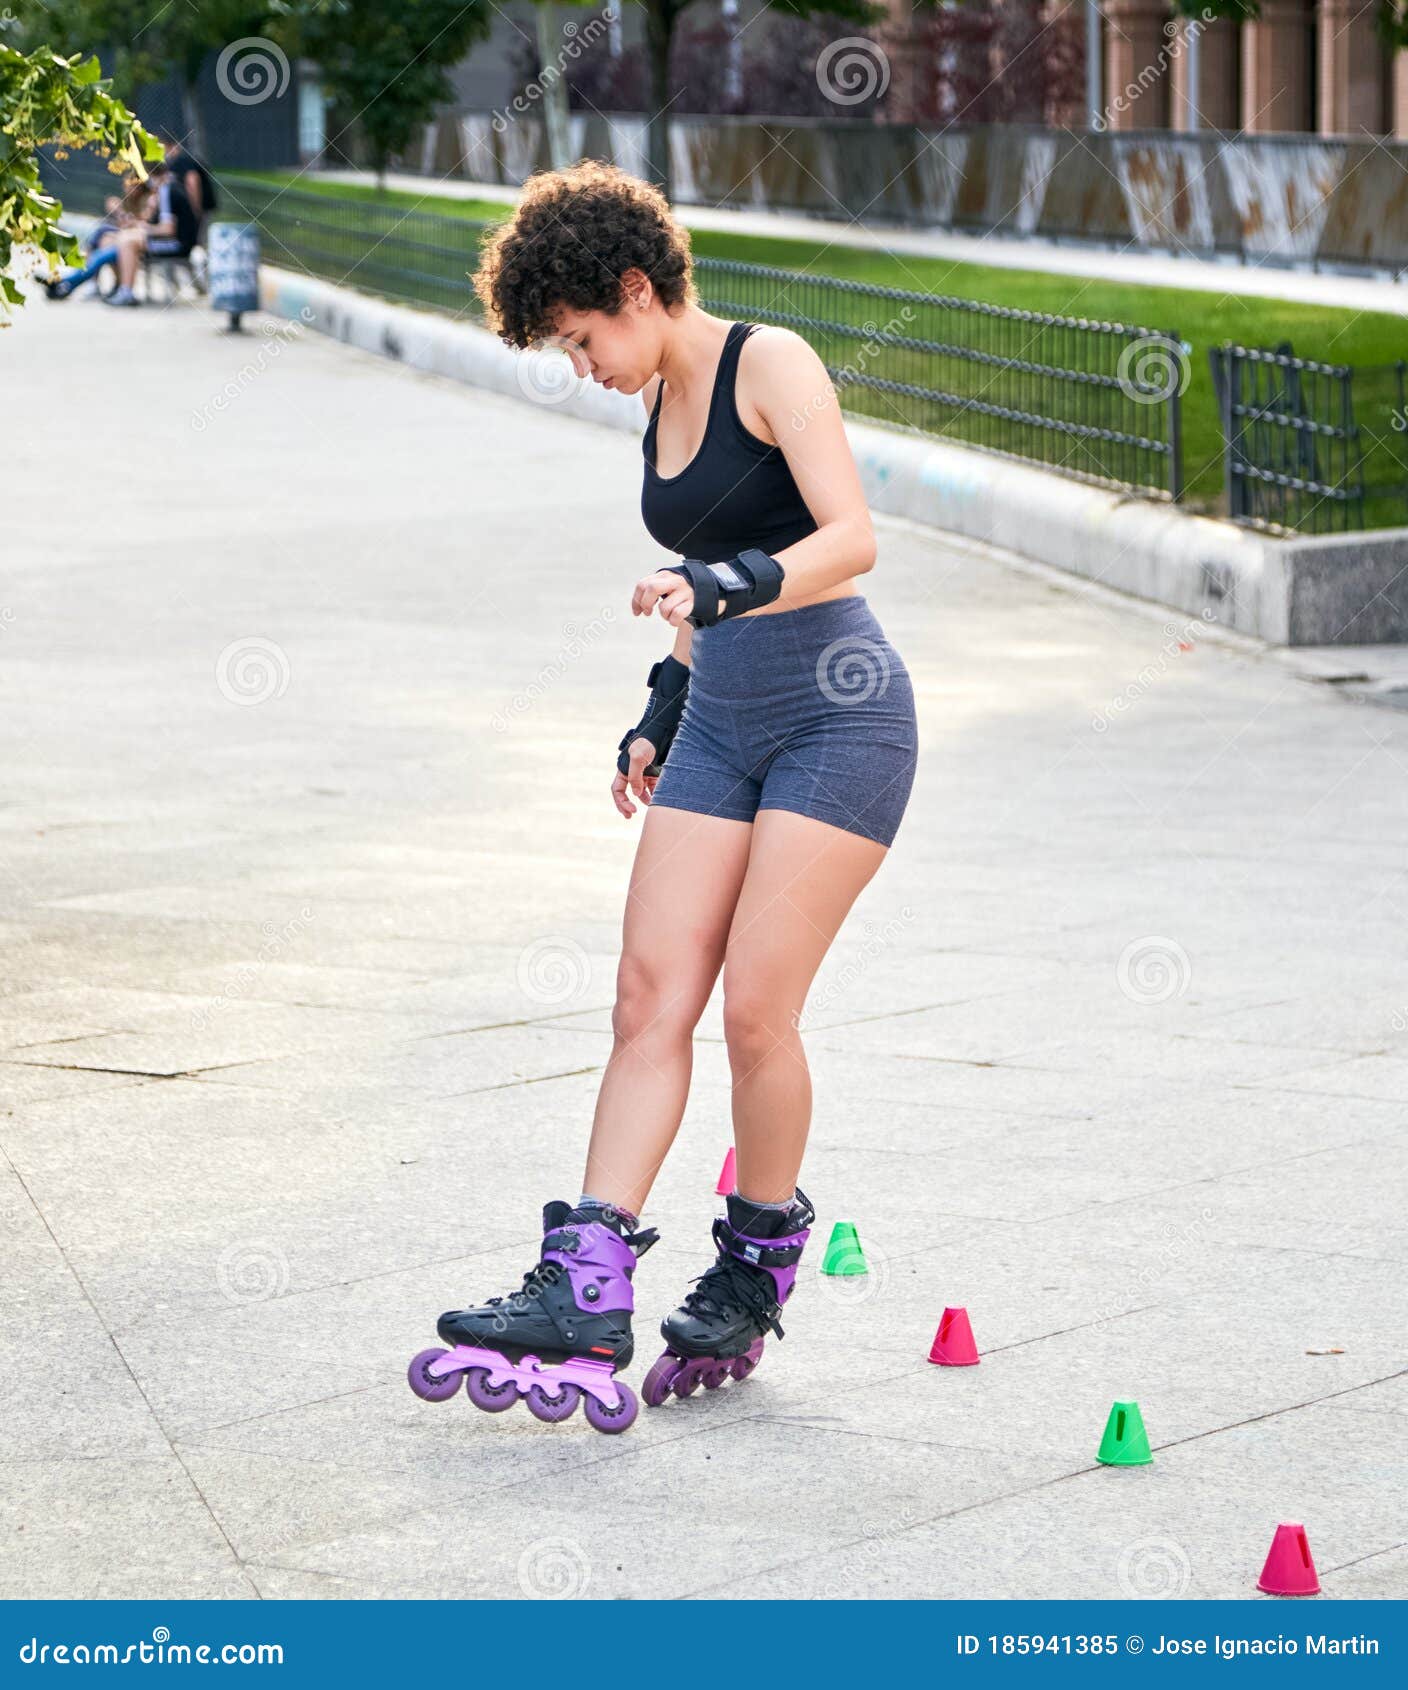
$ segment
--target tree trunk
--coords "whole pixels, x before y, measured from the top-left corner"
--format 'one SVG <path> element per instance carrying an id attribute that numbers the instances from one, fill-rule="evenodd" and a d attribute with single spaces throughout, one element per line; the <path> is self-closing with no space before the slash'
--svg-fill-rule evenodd
<path id="1" fill-rule="evenodd" d="M 650 179 L 662 190 L 668 201 L 672 193 L 669 138 L 669 108 L 671 93 L 669 70 L 671 41 L 677 13 L 672 0 L 648 0 L 646 11 L 647 46 L 651 73 L 651 107 L 647 121 L 647 161 Z"/>
<path id="2" fill-rule="evenodd" d="M 556 170 L 569 165 L 570 136 L 567 91 L 559 47 L 559 34 L 553 0 L 538 0 L 535 11 L 539 80 L 542 90 L 544 117 L 551 167 Z"/>

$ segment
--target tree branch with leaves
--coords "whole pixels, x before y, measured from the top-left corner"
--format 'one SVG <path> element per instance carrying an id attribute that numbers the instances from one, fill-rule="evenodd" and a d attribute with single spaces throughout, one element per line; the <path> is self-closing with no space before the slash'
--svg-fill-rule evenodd
<path id="1" fill-rule="evenodd" d="M 59 223 L 63 206 L 43 188 L 38 149 L 49 145 L 60 149 L 90 147 L 112 156 L 114 170 L 128 169 L 145 176 L 145 161 L 161 158 L 162 145 L 140 125 L 132 112 L 112 94 L 96 57 L 65 57 L 45 47 L 28 54 L 0 42 L 0 322 L 7 320 L 9 307 L 21 305 L 24 297 L 13 272 L 17 255 L 23 248 L 38 252 L 51 274 L 59 265 L 80 262 L 78 243 Z"/>

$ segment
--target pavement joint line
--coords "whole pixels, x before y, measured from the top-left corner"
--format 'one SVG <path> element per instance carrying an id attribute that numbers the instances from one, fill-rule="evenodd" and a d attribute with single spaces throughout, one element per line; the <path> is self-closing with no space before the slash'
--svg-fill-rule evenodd
<path id="1" fill-rule="evenodd" d="M 882 1535 L 896 1538 L 901 1537 L 912 1531 L 988 1507 L 1032 1494 L 1089 1474 L 1104 1471 L 1102 1464 L 1095 1462 L 1065 1473 L 986 1498 L 912 1522 L 906 1526 L 899 1526 L 893 1532 Z M 1211 1428 L 1206 1432 L 1192 1435 L 1188 1438 L 1153 1446 L 1155 1451 L 1178 1447 L 1182 1444 L 1216 1436 L 1223 1432 L 1233 1430 L 1306 1407 L 1372 1384 L 1386 1382 L 1383 1380 L 1375 1380 L 1302 1403 L 1293 1404 L 1225 1426 Z M 832 1555 L 878 1539 L 874 1536 L 864 1536 L 839 1543 L 833 1542 L 816 1551 L 773 1564 L 753 1576 L 780 1571 L 790 1567 L 800 1566 L 823 1555 Z M 725 1579 L 705 1588 L 704 1594 L 707 1590 L 726 1587 L 733 1579 Z M 1386 1378 L 1396 1378 L 1408 1373 L 1408 1369 L 1404 1369 Z"/>
<path id="2" fill-rule="evenodd" d="M 229 1551 L 237 1567 L 243 1570 L 240 1558 L 221 1521 L 182 1457 L 116 1338 L 104 1319 L 85 1283 L 30 1189 L 23 1174 L 10 1155 L 6 1146 L 0 1141 L 0 1153 L 18 1181 L 35 1214 L 56 1248 L 65 1268 L 103 1331 L 142 1401 L 152 1422 Z M 248 1579 L 256 1597 L 262 1596 L 253 1580 Z"/>
<path id="3" fill-rule="evenodd" d="M 115 1075 L 147 1080 L 166 1080 L 192 1078 L 203 1072 L 213 1071 L 206 1069 L 160 1071 L 131 1070 L 79 1064 L 59 1063 L 46 1063 L 11 1059 L 14 1065 L 53 1070 Z M 225 1064 L 220 1066 L 235 1066 L 239 1064 Z"/>
<path id="4" fill-rule="evenodd" d="M 1358 1382 L 1301 1402 L 1290 1404 L 1220 1426 L 1184 1438 L 1152 1446 L 1157 1451 L 1176 1448 L 1271 1419 L 1325 1403 L 1408 1375 L 1408 1368 L 1401 1368 L 1381 1377 Z"/>
<path id="5" fill-rule="evenodd" d="M 682 1427 L 678 1433 L 648 1443 L 644 1441 L 595 1439 L 582 1450 L 595 1449 L 595 1458 L 573 1464 L 566 1461 L 551 1465 L 551 1476 L 557 1476 L 562 1466 L 568 1466 L 574 1479 L 606 1462 L 628 1459 L 638 1454 L 658 1450 L 709 1430 L 708 1424 L 691 1428 Z M 314 1537 L 306 1542 L 309 1550 L 316 1550 L 319 1545 L 335 1542 L 342 1536 L 363 1534 L 406 1522 L 408 1516 L 403 1506 L 393 1513 L 378 1519 L 362 1520 L 330 1537 Z M 543 1482 L 544 1472 L 540 1470 L 530 1473 L 523 1473 L 499 1483 L 477 1487 L 478 1494 L 496 1494 Z M 565 1458 L 571 1450 L 557 1437 L 550 1433 L 538 1443 L 545 1454 L 559 1449 Z M 752 1420 L 753 1415 L 732 1416 L 716 1425 L 718 1430 L 728 1430 Z M 264 1459 L 283 1461 L 292 1458 L 260 1452 L 243 1452 L 236 1449 L 235 1453 L 252 1453 Z M 417 1510 L 416 1515 L 437 1514 L 438 1505 Z M 190 1439 L 182 1439 L 192 1449 L 200 1446 Z M 625 1443 L 628 1447 L 609 1447 L 613 1443 Z M 281 1567 L 285 1571 L 301 1571 L 305 1569 Z M 228 1446 L 212 1445 L 211 1449 L 224 1449 Z M 298 1458 L 309 1464 L 316 1464 L 308 1458 Z M 247 1563 L 239 1561 L 242 1571 Z M 609 1446 L 605 1450 L 600 1447 L 604 1442 Z"/>
<path id="6" fill-rule="evenodd" d="M 483 1032 L 528 1027 L 544 1030 L 562 1030 L 603 1035 L 609 1030 L 597 1028 L 552 1028 L 544 1023 L 550 1018 L 536 1018 L 527 1017 L 517 1019 L 449 1029 L 416 1035 L 406 1042 L 414 1043 L 443 1038 L 466 1036 Z M 584 1007 L 579 1013 L 584 1014 L 609 1013 L 613 1006 L 609 1004 Z"/>
<path id="7" fill-rule="evenodd" d="M 550 1074 L 531 1076 L 448 1094 L 433 1094 L 443 1101 L 447 1101 L 530 1085 L 553 1082 L 563 1079 L 595 1074 L 602 1071 L 604 1064 L 596 1064 L 587 1067 Z"/>
<path id="8" fill-rule="evenodd" d="M 1397 1543 L 1392 1544 L 1345 1562 L 1340 1563 L 1320 1571 L 1321 1578 L 1330 1577 L 1349 1568 L 1374 1559 L 1385 1554 L 1389 1554 L 1408 1546 L 1408 1540 L 1403 1540 Z"/>
<path id="9" fill-rule="evenodd" d="M 1342 1099 L 1390 1106 L 1395 1100 L 1379 1095 L 1324 1088 L 1319 1089 L 1244 1082 L 1228 1082 L 1235 1089 L 1247 1091 L 1254 1094 L 1272 1094 L 1283 1093 L 1288 1096 L 1315 1098 L 1325 1100 Z"/>

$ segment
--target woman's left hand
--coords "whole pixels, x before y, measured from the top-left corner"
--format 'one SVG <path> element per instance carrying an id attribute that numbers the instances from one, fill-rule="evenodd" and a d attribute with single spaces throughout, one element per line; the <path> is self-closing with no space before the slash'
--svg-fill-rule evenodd
<path id="1" fill-rule="evenodd" d="M 680 627 L 692 612 L 694 605 L 694 589 L 686 578 L 672 571 L 658 570 L 643 578 L 636 585 L 632 599 L 633 615 L 648 615 L 657 608 L 664 619 L 673 627 Z"/>

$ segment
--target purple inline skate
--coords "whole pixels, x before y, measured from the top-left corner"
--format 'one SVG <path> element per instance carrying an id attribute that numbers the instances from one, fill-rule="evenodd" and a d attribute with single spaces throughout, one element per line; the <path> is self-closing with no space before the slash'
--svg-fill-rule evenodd
<path id="1" fill-rule="evenodd" d="M 793 1290 L 799 1262 L 815 1215 L 809 1201 L 799 1189 L 788 1211 L 759 1209 L 734 1193 L 727 1198 L 727 1217 L 714 1220 L 713 1233 L 719 1252 L 715 1264 L 697 1280 L 682 1305 L 664 1320 L 660 1330 L 669 1348 L 650 1369 L 642 1388 L 643 1399 L 650 1408 L 662 1405 L 670 1395 L 685 1399 L 702 1384 L 707 1391 L 717 1389 L 730 1378 L 741 1381 L 751 1375 L 763 1355 L 764 1335 L 770 1330 L 781 1339 L 780 1309 Z"/>
<path id="2" fill-rule="evenodd" d="M 543 1211 L 544 1238 L 539 1263 L 525 1274 L 522 1289 L 474 1308 L 443 1314 L 437 1330 L 450 1349 L 431 1348 L 416 1354 L 407 1369 L 411 1391 L 426 1401 L 443 1401 L 456 1393 L 462 1377 L 470 1402 L 487 1413 L 501 1413 L 523 1396 L 532 1415 L 548 1424 L 567 1420 L 582 1399 L 586 1420 L 600 1432 L 626 1431 L 639 1413 L 635 1394 L 612 1376 L 632 1360 L 633 1273 L 638 1257 L 659 1239 L 655 1229 L 637 1230 L 635 1217 L 614 1209 L 574 1209 L 564 1201 L 553 1201 Z"/>

